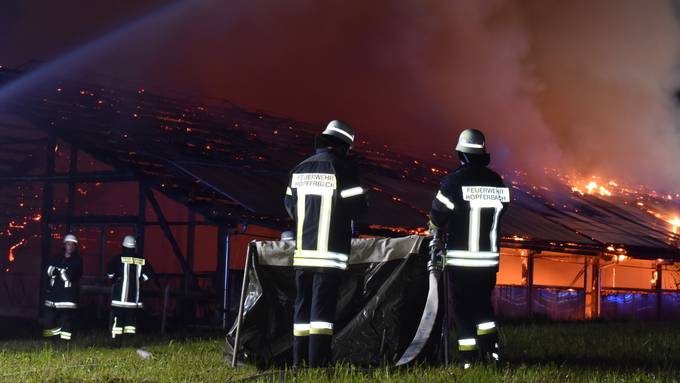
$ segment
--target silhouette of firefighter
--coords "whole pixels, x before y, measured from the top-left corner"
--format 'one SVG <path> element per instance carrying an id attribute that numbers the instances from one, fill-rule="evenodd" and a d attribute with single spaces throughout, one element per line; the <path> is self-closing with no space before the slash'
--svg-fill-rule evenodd
<path id="1" fill-rule="evenodd" d="M 462 165 L 445 177 L 432 203 L 429 223 L 432 240 L 430 245 L 434 253 L 442 254 L 446 273 L 454 298 L 454 322 L 458 339 L 458 349 L 462 358 L 462 367 L 467 368 L 475 362 L 498 363 L 501 357 L 498 334 L 491 298 L 499 265 L 499 245 L 501 220 L 510 200 L 510 194 L 501 177 L 487 167 L 491 156 L 487 153 L 485 138 L 482 132 L 469 128 L 461 133 L 455 149 Z"/>
<path id="2" fill-rule="evenodd" d="M 143 306 L 141 289 L 142 283 L 154 278 L 154 272 L 151 265 L 136 248 L 136 239 L 128 234 L 122 241 L 122 253 L 110 260 L 108 267 L 108 278 L 112 280 L 114 284 L 111 305 L 112 314 L 111 335 L 113 339 L 119 338 L 124 335 L 130 336 L 137 333 L 137 313 Z"/>
<path id="3" fill-rule="evenodd" d="M 83 269 L 82 260 L 78 253 L 78 239 L 72 234 L 67 234 L 63 240 L 63 252 L 51 258 L 46 267 L 45 274 L 47 279 L 44 304 L 45 308 L 45 325 L 42 333 L 45 338 L 59 338 L 65 341 L 70 341 L 73 336 L 77 312 L 80 281 Z"/>
<path id="4" fill-rule="evenodd" d="M 296 225 L 296 245 L 293 262 L 297 292 L 294 313 L 294 366 L 325 367 L 331 362 L 331 340 L 334 333 L 334 322 L 340 274 L 347 269 L 350 255 L 353 220 L 366 210 L 366 190 L 360 186 L 357 166 L 351 162 L 347 155 L 354 142 L 355 136 L 352 128 L 342 121 L 334 120 L 329 123 L 324 131 L 315 140 L 316 153 L 299 164 L 291 172 L 285 199 L 285 207 Z"/>

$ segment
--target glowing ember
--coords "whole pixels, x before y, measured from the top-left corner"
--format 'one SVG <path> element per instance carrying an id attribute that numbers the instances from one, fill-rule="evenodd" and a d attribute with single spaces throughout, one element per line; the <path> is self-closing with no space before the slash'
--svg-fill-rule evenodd
<path id="1" fill-rule="evenodd" d="M 24 238 L 17 243 L 13 245 L 9 248 L 8 257 L 9 262 L 14 262 L 16 258 L 15 254 L 15 250 L 20 247 L 24 245 L 26 242 L 26 240 Z"/>
<path id="2" fill-rule="evenodd" d="M 672 226 L 672 232 L 677 235 L 680 227 L 680 219 L 678 216 L 674 216 L 673 218 L 668 220 L 668 224 L 669 222 Z"/>

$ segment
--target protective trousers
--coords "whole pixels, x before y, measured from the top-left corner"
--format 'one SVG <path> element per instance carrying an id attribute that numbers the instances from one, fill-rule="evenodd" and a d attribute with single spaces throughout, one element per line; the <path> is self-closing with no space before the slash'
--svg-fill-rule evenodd
<path id="1" fill-rule="evenodd" d="M 43 337 L 48 338 L 59 338 L 66 341 L 70 341 L 73 335 L 75 318 L 77 309 L 73 308 L 61 308 L 45 307 L 45 327 L 43 330 Z"/>
<path id="2" fill-rule="evenodd" d="M 123 308 L 112 306 L 112 317 L 111 334 L 113 339 L 122 336 L 123 334 L 130 335 L 136 334 L 136 322 L 137 308 Z"/>
<path id="3" fill-rule="evenodd" d="M 295 278 L 297 293 L 295 302 L 293 331 L 294 337 L 293 349 L 295 366 L 324 367 L 330 363 L 332 358 L 331 347 L 331 342 L 334 329 L 334 320 L 336 309 L 340 272 L 335 270 L 328 270 L 320 271 L 313 269 L 297 268 L 295 272 Z"/>
<path id="4" fill-rule="evenodd" d="M 483 267 L 476 268 L 466 267 L 447 267 L 447 272 L 454 300 L 454 323 L 458 339 L 458 350 L 466 367 L 473 362 L 481 360 L 485 362 L 494 363 L 498 362 L 500 358 L 499 340 L 491 298 L 496 281 L 496 269 Z"/>

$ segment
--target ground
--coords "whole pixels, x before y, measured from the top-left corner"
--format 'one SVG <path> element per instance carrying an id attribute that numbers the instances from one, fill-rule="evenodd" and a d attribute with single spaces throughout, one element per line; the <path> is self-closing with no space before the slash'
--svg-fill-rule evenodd
<path id="1" fill-rule="evenodd" d="M 0 382 L 182 382 L 271 381 L 398 382 L 549 382 L 680 382 L 680 323 L 612 323 L 591 322 L 587 323 L 506 323 L 501 333 L 505 346 L 508 364 L 498 369 L 480 367 L 464 371 L 454 368 L 416 366 L 399 369 L 386 367 L 365 370 L 349 366 L 342 366 L 332 371 L 295 372 L 289 371 L 257 371 L 253 368 L 230 369 L 223 358 L 223 334 L 216 332 L 193 332 L 180 335 L 142 335 L 133 343 L 117 347 L 112 346 L 105 333 L 95 332 L 85 334 L 68 345 L 29 339 L 24 335 L 0 342 Z M 137 354 L 136 347 L 142 345 L 152 356 L 144 360 Z"/>

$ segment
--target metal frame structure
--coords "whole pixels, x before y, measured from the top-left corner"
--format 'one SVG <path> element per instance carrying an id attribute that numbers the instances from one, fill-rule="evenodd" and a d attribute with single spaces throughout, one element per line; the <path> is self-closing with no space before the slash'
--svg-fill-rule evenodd
<path id="1" fill-rule="evenodd" d="M 15 161 L 9 170 L 0 163 L 0 181 L 42 183 L 40 231 L 42 235 L 41 253 L 43 261 L 49 255 L 51 225 L 99 227 L 101 244 L 106 238 L 106 226 L 128 226 L 134 228 L 143 249 L 145 228 L 157 227 L 161 230 L 183 272 L 182 292 L 187 295 L 197 287 L 197 278 L 192 267 L 197 226 L 208 225 L 217 227 L 217 271 L 226 292 L 229 273 L 230 241 L 238 225 L 253 224 L 282 229 L 291 225 L 281 202 L 290 169 L 311 151 L 317 126 L 243 109 L 225 101 L 171 98 L 141 89 L 119 89 L 71 78 L 46 82 L 17 98 L 5 111 L 26 121 L 25 125 L 11 125 L 13 130 L 30 129 L 41 137 L 18 138 L 10 137 L 0 138 L 0 145 L 39 144 L 44 150 L 45 170 L 41 175 L 24 171 L 36 160 Z M 607 250 L 611 246 L 624 248 L 627 256 L 680 262 L 680 249 L 666 238 L 671 235 L 648 220 L 642 220 L 613 204 L 585 196 L 573 196 L 581 213 L 563 211 L 550 204 L 528 184 L 514 186 L 513 203 L 504 220 L 503 247 L 525 249 L 531 252 L 552 251 L 586 256 L 590 261 L 590 276 L 599 275 L 599 259 L 620 253 Z M 420 228 L 427 220 L 427 208 L 451 158 L 434 159 L 429 163 L 360 141 L 355 148 L 356 158 L 371 189 L 371 208 L 365 223 L 359 226 L 361 233 L 392 236 L 423 232 Z M 106 215 L 76 215 L 77 183 L 137 182 L 138 214 Z M 189 209 L 186 220 L 170 220 L 155 196 L 157 191 Z M 68 205 L 64 214 L 53 213 L 55 185 L 68 184 Z M 56 171 L 55 150 L 59 142 L 68 143 L 70 153 L 68 171 Z M 77 165 L 84 153 L 116 170 L 78 171 Z M 17 79 L 26 73 L 0 68 L 0 85 Z M 175 226 L 185 226 L 188 231 L 186 249 L 182 249 L 172 230 Z M 223 293 L 221 301 L 224 327 L 228 321 L 229 297 Z M 608 225 L 611 230 L 600 240 L 600 225 Z M 146 215 L 148 205 L 157 219 L 150 221 Z M 105 267 L 100 259 L 99 271 Z"/>

